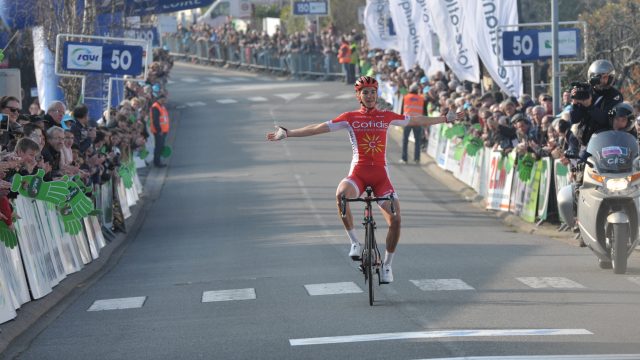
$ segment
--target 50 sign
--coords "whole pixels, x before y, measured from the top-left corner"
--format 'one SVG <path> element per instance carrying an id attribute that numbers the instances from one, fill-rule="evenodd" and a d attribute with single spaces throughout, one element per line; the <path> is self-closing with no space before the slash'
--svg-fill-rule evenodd
<path id="1" fill-rule="evenodd" d="M 142 64 L 143 60 L 143 50 L 142 46 L 91 43 L 65 42 L 63 49 L 63 68 L 69 71 L 92 72 L 138 76 L 143 72 Z"/>

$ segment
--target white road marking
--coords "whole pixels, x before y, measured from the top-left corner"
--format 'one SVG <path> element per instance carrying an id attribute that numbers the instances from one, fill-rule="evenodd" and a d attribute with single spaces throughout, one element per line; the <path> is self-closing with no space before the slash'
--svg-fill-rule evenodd
<path id="1" fill-rule="evenodd" d="M 640 285 L 640 277 L 627 277 L 628 280 L 638 285 Z"/>
<path id="2" fill-rule="evenodd" d="M 338 283 L 312 284 L 304 285 L 306 289 L 310 296 L 325 295 L 345 294 L 358 293 L 364 292 L 353 282 L 340 282 Z"/>
<path id="3" fill-rule="evenodd" d="M 542 355 L 534 356 L 530 355 L 526 356 L 489 356 L 467 357 L 443 358 L 429 358 L 429 360 L 592 360 L 635 360 L 640 359 L 640 354 L 595 354 L 591 355 Z"/>
<path id="4" fill-rule="evenodd" d="M 253 102 L 266 102 L 268 99 L 264 97 L 256 96 L 258 97 L 249 97 L 248 99 Z"/>
<path id="5" fill-rule="evenodd" d="M 314 92 L 313 95 L 311 95 L 305 98 L 307 100 L 313 100 L 320 99 L 324 98 L 328 96 L 328 94 L 320 92 Z"/>
<path id="6" fill-rule="evenodd" d="M 146 295 L 141 297 L 135 297 L 123 298 L 109 299 L 99 300 L 95 301 L 87 311 L 96 311 L 115 310 L 136 308 L 140 308 L 143 306 L 146 299 Z"/>
<path id="7" fill-rule="evenodd" d="M 169 79 L 167 80 L 167 84 L 169 84 L 170 85 L 175 83 L 175 82 Z"/>
<path id="8" fill-rule="evenodd" d="M 252 300 L 256 299 L 255 289 L 251 288 L 247 288 L 243 289 L 220 290 L 214 291 L 207 291 L 203 292 L 202 299 L 202 303 L 209 302 L 229 301 L 240 300 Z"/>
<path id="9" fill-rule="evenodd" d="M 188 77 L 184 77 L 180 79 L 184 82 L 191 83 L 196 83 L 200 81 L 199 79 L 192 78 Z"/>
<path id="10" fill-rule="evenodd" d="M 207 80 L 214 83 L 226 83 L 231 81 L 229 80 L 224 78 L 214 77 L 208 77 Z"/>
<path id="11" fill-rule="evenodd" d="M 437 291 L 460 290 L 475 290 L 473 287 L 467 284 L 463 281 L 459 279 L 423 279 L 421 280 L 410 280 L 413 284 L 417 286 L 420 290 L 427 291 Z"/>
<path id="12" fill-rule="evenodd" d="M 335 99 L 350 99 L 354 97 L 355 95 L 355 93 L 345 93 L 341 95 L 335 97 Z"/>
<path id="13" fill-rule="evenodd" d="M 541 288 L 554 288 L 558 289 L 567 288 L 584 288 L 586 287 L 576 282 L 566 278 L 562 277 L 522 277 L 518 278 L 515 278 L 519 281 L 532 288 L 540 289 Z"/>
<path id="14" fill-rule="evenodd" d="M 218 99 L 217 102 L 221 104 L 226 104 L 237 103 L 237 100 L 231 99 Z"/>
<path id="15" fill-rule="evenodd" d="M 206 106 L 206 103 L 199 101 L 195 101 L 197 102 L 187 102 L 186 105 L 190 107 L 199 107 Z"/>
<path id="16" fill-rule="evenodd" d="M 475 337 L 497 337 L 520 336 L 548 336 L 571 335 L 594 335 L 586 329 L 508 329 L 484 330 L 480 329 L 478 330 L 457 330 L 435 331 L 406 332 L 371 334 L 346 336 L 326 337 L 291 339 L 289 341 L 291 346 L 315 345 L 360 342 L 390 340 L 425 339 L 444 338 Z"/>
<path id="17" fill-rule="evenodd" d="M 286 101 L 290 101 L 300 96 L 300 93 L 285 93 L 281 94 L 275 94 L 275 96 L 283 98 Z"/>

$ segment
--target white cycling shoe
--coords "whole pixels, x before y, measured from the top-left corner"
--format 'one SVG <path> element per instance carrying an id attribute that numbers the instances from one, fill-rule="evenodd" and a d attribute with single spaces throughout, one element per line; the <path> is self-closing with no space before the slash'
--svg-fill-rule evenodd
<path id="1" fill-rule="evenodd" d="M 393 274 L 391 266 L 383 264 L 380 270 L 380 282 L 386 284 L 393 282 Z"/>
<path id="2" fill-rule="evenodd" d="M 354 243 L 356 244 L 352 244 L 349 253 L 349 258 L 350 256 L 353 261 L 360 261 L 361 259 L 362 252 L 362 248 L 360 244 L 358 243 Z"/>

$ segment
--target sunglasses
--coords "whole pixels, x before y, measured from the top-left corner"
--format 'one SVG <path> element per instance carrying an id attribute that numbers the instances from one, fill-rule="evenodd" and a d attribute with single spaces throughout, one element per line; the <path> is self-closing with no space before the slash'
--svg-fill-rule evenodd
<path id="1" fill-rule="evenodd" d="M 5 107 L 5 108 L 14 113 L 18 113 L 20 109 L 18 108 L 10 107 L 9 106 Z"/>

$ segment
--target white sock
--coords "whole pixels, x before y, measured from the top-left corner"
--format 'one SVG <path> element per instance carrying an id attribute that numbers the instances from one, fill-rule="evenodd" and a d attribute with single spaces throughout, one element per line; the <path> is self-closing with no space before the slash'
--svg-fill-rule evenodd
<path id="1" fill-rule="evenodd" d="M 385 251 L 384 264 L 384 265 L 391 266 L 394 254 L 395 253 L 390 253 L 389 251 Z"/>
<path id="2" fill-rule="evenodd" d="M 352 230 L 346 230 L 348 236 L 352 244 L 359 244 L 359 242 L 356 235 L 355 229 L 350 229 Z"/>

